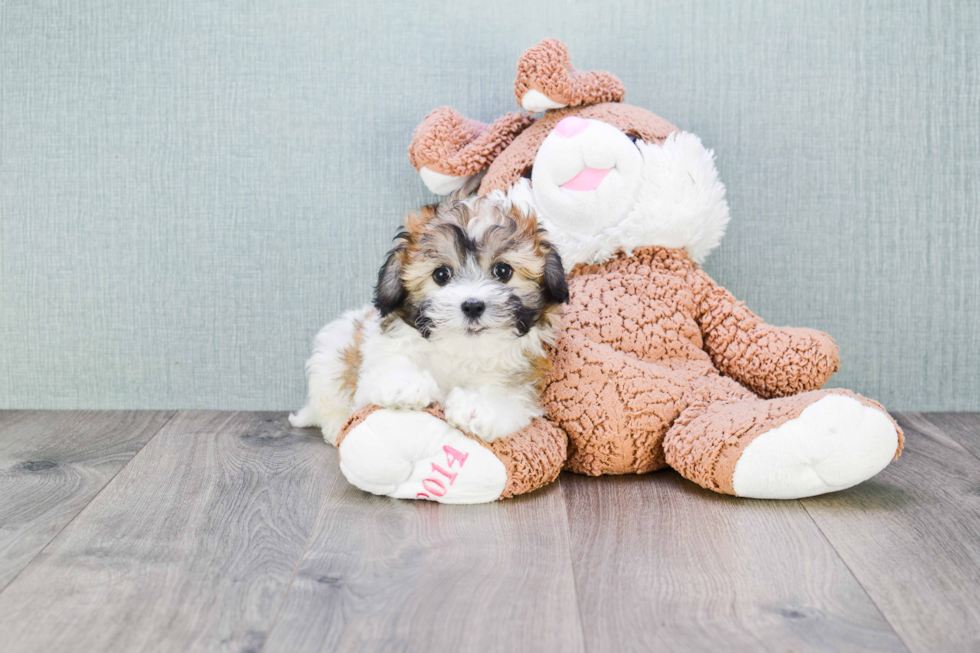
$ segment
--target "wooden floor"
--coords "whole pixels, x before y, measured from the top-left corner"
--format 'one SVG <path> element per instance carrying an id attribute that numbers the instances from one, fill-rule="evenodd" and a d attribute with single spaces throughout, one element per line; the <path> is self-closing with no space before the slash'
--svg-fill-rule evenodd
<path id="1" fill-rule="evenodd" d="M 280 413 L 148 412 L 0 412 L 0 651 L 46 651 L 448 651 L 980 651 L 980 414 L 906 414 L 897 416 L 907 435 L 906 453 L 875 479 L 847 492 L 797 502 L 736 500 L 704 491 L 670 471 L 641 476 L 593 478 L 566 475 L 546 489 L 515 500 L 480 506 L 447 506 L 374 497 L 356 490 L 339 474 L 336 451 L 310 430 L 291 429 Z"/>

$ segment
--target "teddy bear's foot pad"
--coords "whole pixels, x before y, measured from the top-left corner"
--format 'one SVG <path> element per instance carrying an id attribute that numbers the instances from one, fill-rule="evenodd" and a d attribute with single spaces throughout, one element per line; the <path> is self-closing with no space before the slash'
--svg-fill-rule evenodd
<path id="1" fill-rule="evenodd" d="M 736 464 L 732 480 L 733 490 L 737 496 L 764 499 L 797 499 L 845 489 L 867 480 L 882 470 L 895 456 L 898 445 L 898 434 L 894 425 L 885 413 L 849 397 L 834 394 L 823 397 L 806 408 L 795 418 L 760 435 L 747 445 Z"/>
<path id="2" fill-rule="evenodd" d="M 424 412 L 382 409 L 370 414 L 347 434 L 340 446 L 340 469 L 349 482 L 364 491 L 395 498 L 432 500 L 442 503 L 468 504 L 490 502 L 499 498 L 507 481 L 507 473 L 504 465 L 491 451 L 438 418 Z"/>

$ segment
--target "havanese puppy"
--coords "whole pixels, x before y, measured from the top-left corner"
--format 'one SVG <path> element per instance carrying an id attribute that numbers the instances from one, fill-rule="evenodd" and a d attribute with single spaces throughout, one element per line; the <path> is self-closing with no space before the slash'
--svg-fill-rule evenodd
<path id="1" fill-rule="evenodd" d="M 384 408 L 420 409 L 436 402 L 442 403 L 449 423 L 488 442 L 515 433 L 541 414 L 540 390 L 548 369 L 546 347 L 553 341 L 560 322 L 560 305 L 568 300 L 568 290 L 561 259 L 534 218 L 504 200 L 481 198 L 463 200 L 452 198 L 443 204 L 427 206 L 407 217 L 378 276 L 373 305 L 347 313 L 321 330 L 315 338 L 313 355 L 307 363 L 308 402 L 290 421 L 295 426 L 319 426 L 328 442 L 334 443 L 347 417 L 358 408 L 372 403 Z"/>

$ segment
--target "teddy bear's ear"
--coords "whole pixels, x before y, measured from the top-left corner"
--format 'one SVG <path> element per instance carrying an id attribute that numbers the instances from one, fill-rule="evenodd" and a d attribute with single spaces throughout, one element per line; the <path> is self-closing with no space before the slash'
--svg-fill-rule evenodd
<path id="1" fill-rule="evenodd" d="M 445 195 L 463 188 L 475 176 L 485 170 L 500 153 L 522 131 L 535 122 L 533 117 L 517 112 L 505 115 L 489 125 L 468 118 L 448 107 L 442 107 L 428 115 L 416 129 L 408 149 L 409 160 L 419 173 L 427 187 L 436 194 Z"/>
<path id="2" fill-rule="evenodd" d="M 527 111 L 535 112 L 597 103 L 622 101 L 625 91 L 622 82 L 610 73 L 603 71 L 576 71 L 571 64 L 571 58 L 565 45 L 556 39 L 549 38 L 525 51 L 518 62 L 517 78 L 515 82 L 515 95 L 519 104 Z"/>

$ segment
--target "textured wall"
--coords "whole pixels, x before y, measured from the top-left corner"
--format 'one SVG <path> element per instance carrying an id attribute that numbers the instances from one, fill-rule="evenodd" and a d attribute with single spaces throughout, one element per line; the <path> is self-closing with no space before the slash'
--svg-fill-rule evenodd
<path id="1" fill-rule="evenodd" d="M 831 384 L 850 387 L 899 410 L 980 410 L 980 2 L 922 2 L 574 2 L 398 3 L 295 0 L 134 2 L 130 0 L 2 0 L 0 18 L 0 407 L 289 409 L 300 406 L 304 392 L 302 367 L 314 332 L 330 318 L 365 301 L 400 212 L 430 198 L 404 155 L 413 128 L 429 110 L 447 104 L 485 122 L 516 108 L 511 86 L 521 50 L 550 35 L 566 40 L 578 66 L 613 70 L 626 84 L 627 98 L 696 133 L 716 152 L 734 216 L 728 236 L 704 267 L 770 323 L 815 326 L 836 336 L 844 365 Z"/>

